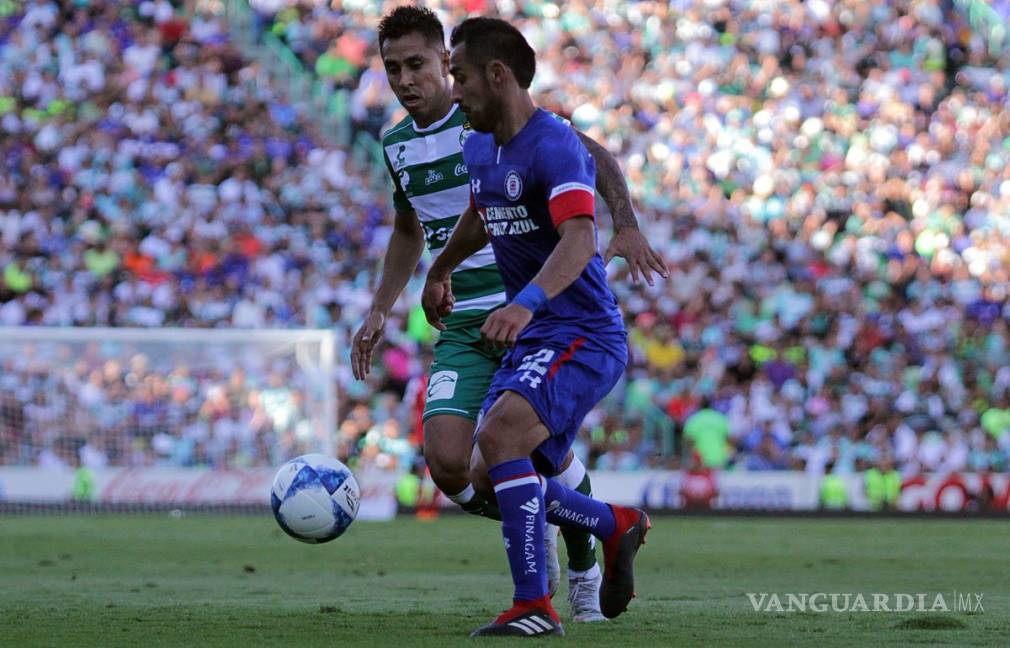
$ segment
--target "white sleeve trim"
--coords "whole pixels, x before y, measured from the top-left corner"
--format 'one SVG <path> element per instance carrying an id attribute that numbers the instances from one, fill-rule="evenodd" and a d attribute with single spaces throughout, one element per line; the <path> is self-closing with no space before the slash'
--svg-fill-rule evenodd
<path id="1" fill-rule="evenodd" d="M 567 192 L 577 190 L 589 192 L 590 194 L 595 195 L 594 189 L 582 183 L 576 182 L 568 182 L 557 186 L 550 192 L 549 200 L 552 200 L 559 195 Z"/>

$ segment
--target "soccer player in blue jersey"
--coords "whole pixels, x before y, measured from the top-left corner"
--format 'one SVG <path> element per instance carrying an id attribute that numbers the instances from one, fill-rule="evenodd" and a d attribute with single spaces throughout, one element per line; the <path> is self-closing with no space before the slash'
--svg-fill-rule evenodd
<path id="1" fill-rule="evenodd" d="M 519 31 L 502 20 L 472 17 L 452 31 L 450 71 L 454 78 L 453 95 L 476 133 L 465 141 L 462 153 L 470 175 L 471 208 L 464 213 L 444 249 L 430 269 L 422 299 L 427 316 L 438 329 L 452 309 L 451 270 L 490 240 L 509 304 L 489 315 L 481 330 L 489 344 L 509 350 L 493 380 L 478 427 L 471 478 L 487 498 L 496 497 L 502 518 L 502 532 L 515 588 L 512 607 L 489 624 L 474 631 L 473 636 L 564 634 L 548 593 L 542 537 L 546 522 L 589 532 L 604 542 L 605 569 L 599 595 L 601 612 L 610 619 L 624 611 L 634 594 L 633 561 L 650 525 L 644 511 L 604 503 L 565 487 L 554 478 L 585 416 L 615 385 L 627 365 L 627 336 L 617 301 L 607 285 L 603 261 L 597 250 L 594 197 L 595 169 L 593 159 L 571 129 L 534 105 L 528 91 L 535 69 L 535 55 Z"/>

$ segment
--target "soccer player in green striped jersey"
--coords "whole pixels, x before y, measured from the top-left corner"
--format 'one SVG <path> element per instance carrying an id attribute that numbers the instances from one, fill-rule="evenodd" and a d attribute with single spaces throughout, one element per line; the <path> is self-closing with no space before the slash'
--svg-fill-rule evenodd
<path id="1" fill-rule="evenodd" d="M 380 280 L 369 314 L 353 339 L 351 358 L 355 377 L 362 380 L 369 371 L 373 351 L 383 332 L 387 315 L 413 273 L 425 247 L 437 258 L 461 214 L 469 207 L 469 177 L 462 156 L 462 143 L 471 132 L 462 111 L 453 103 L 443 25 L 429 9 L 402 5 L 383 18 L 379 27 L 379 45 L 390 86 L 409 116 L 383 134 L 382 145 L 392 182 L 395 221 Z M 489 314 L 505 304 L 505 291 L 489 244 L 458 266 L 451 276 L 455 304 L 442 321 L 445 327 L 435 345 L 424 413 L 424 456 L 436 485 L 465 511 L 498 519 L 496 507 L 476 494 L 468 478 L 473 435 L 480 408 L 504 352 L 482 344 L 480 329 Z M 594 140 L 578 134 L 596 160 L 597 188 L 613 214 L 615 233 L 604 259 L 621 256 L 627 260 L 634 282 L 640 276 L 651 285 L 653 271 L 667 278 L 665 264 L 639 231 L 626 184 L 616 160 Z M 597 598 L 600 576 L 591 535 L 566 529 L 563 533 L 569 556 L 569 596 L 575 621 L 601 620 Z M 557 479 L 587 495 L 592 489 L 584 465 L 572 455 Z M 555 527 L 553 552 L 548 551 L 552 596 L 559 580 Z"/>

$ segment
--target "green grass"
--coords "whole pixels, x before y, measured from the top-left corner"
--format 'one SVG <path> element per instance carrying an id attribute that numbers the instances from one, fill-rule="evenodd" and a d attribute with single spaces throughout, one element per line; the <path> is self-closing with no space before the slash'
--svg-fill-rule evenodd
<path id="1" fill-rule="evenodd" d="M 356 523 L 344 538 L 323 546 L 302 545 L 284 536 L 269 517 L 80 516 L 58 517 L 0 517 L 0 645 L 105 646 L 433 646 L 474 645 L 465 635 L 508 605 L 511 589 L 499 534 L 491 522 L 457 515 L 427 523 L 403 518 L 392 523 Z M 909 520 L 792 520 L 724 518 L 658 518 L 637 563 L 639 596 L 622 618 L 603 624 L 566 624 L 565 645 L 860 645 L 1010 645 L 1007 525 L 999 521 Z M 984 613 L 754 612 L 746 592 L 789 592 L 914 593 L 950 593 L 954 591 L 983 593 Z M 563 620 L 568 617 L 563 592 L 558 601 Z"/>

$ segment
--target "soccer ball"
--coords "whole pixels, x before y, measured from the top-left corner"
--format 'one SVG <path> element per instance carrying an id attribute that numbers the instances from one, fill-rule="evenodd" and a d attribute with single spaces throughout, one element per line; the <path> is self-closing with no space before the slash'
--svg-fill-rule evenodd
<path id="1" fill-rule="evenodd" d="M 281 467 L 274 480 L 271 492 L 271 505 L 276 520 L 282 529 L 293 538 L 306 543 L 324 543 L 340 537 L 355 518 L 359 507 L 360 489 L 349 468 L 336 459 L 319 454 L 306 454 L 291 460 Z"/>

